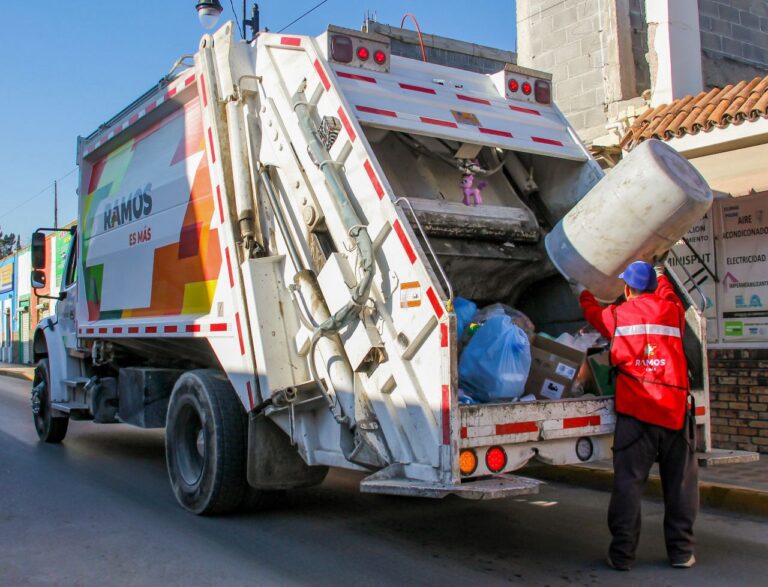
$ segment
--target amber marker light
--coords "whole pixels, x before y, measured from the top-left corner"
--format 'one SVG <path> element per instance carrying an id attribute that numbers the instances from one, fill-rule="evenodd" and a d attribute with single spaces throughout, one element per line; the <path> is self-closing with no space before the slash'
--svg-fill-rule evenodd
<path id="1" fill-rule="evenodd" d="M 459 463 L 460 471 L 462 475 L 471 475 L 477 469 L 478 460 L 474 451 L 470 449 L 465 449 L 460 452 Z"/>

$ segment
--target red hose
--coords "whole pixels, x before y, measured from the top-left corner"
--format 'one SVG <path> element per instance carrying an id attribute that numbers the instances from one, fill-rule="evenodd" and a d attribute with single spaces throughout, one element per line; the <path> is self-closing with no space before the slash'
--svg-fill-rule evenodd
<path id="1" fill-rule="evenodd" d="M 421 49 L 422 57 L 423 60 L 426 64 L 427 60 L 422 35 L 418 22 L 416 18 L 412 13 L 408 12 L 403 17 L 401 21 L 400 28 L 403 28 L 406 18 L 410 17 L 414 23 L 417 31 L 418 36 Z"/>

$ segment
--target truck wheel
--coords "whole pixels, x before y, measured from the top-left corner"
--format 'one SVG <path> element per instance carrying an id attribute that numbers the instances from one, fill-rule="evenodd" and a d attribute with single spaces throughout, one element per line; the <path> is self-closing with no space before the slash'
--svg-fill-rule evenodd
<path id="1" fill-rule="evenodd" d="M 248 487 L 246 476 L 247 440 L 247 416 L 231 385 L 222 373 L 212 370 L 194 370 L 184 374 L 177 380 L 170 398 L 165 431 L 167 467 L 174 494 L 182 507 L 197 515 L 220 514 L 236 510 L 243 501 Z"/>
<path id="2" fill-rule="evenodd" d="M 50 375 L 49 362 L 48 358 L 41 358 L 37 365 L 34 374 L 32 396 L 32 405 L 33 419 L 37 434 L 40 440 L 47 443 L 60 443 L 67 433 L 69 418 L 64 415 L 54 415 L 51 405 L 50 392 Z"/>

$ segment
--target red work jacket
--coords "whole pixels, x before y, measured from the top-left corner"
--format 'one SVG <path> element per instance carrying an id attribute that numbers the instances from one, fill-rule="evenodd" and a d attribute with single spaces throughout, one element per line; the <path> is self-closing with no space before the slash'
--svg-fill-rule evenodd
<path id="1" fill-rule="evenodd" d="M 642 421 L 672 429 L 681 429 L 684 424 L 689 386 L 687 368 L 682 341 L 684 329 L 684 309 L 667 278 L 663 276 L 659 278 L 656 292 L 642 294 L 623 303 L 602 307 L 589 291 L 581 293 L 580 300 L 587 321 L 605 336 L 611 339 L 610 360 L 617 371 L 615 408 L 618 413 L 629 415 Z"/>

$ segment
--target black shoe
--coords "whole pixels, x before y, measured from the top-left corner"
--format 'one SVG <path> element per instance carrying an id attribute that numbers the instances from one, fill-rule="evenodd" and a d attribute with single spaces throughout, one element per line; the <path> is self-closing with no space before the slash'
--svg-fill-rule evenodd
<path id="1" fill-rule="evenodd" d="M 606 560 L 607 565 L 612 569 L 619 571 L 629 571 L 631 567 L 627 564 L 618 564 L 613 561 L 609 555 L 607 555 Z"/>

